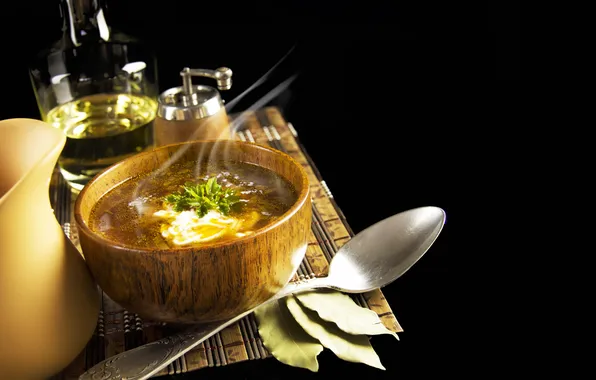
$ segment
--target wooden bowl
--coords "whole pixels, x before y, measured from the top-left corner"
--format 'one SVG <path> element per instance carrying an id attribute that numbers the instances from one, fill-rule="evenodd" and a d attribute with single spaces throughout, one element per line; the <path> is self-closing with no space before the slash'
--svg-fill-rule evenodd
<path id="1" fill-rule="evenodd" d="M 233 317 L 258 305 L 271 297 L 290 281 L 305 254 L 311 223 L 311 203 L 308 178 L 302 166 L 286 154 L 271 148 L 239 141 L 221 140 L 217 141 L 197 141 L 165 146 L 127 158 L 100 173 L 87 184 L 78 196 L 75 206 L 75 216 L 84 257 L 97 282 L 107 295 L 127 310 L 148 319 L 176 323 L 197 323 L 214 321 Z M 100 198 L 119 183 L 131 177 L 155 171 L 173 156 L 180 154 L 177 160 L 196 160 L 199 154 L 217 159 L 226 159 L 256 164 L 278 173 L 293 184 L 298 194 L 297 200 L 287 212 L 274 222 L 246 237 L 204 245 L 198 248 L 154 249 L 141 249 L 112 242 L 93 232 L 88 225 L 91 210 Z"/>

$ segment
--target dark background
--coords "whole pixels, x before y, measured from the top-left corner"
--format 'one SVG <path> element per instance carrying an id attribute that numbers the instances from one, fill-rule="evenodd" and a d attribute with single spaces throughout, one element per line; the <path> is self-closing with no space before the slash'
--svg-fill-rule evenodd
<path id="1" fill-rule="evenodd" d="M 294 45 L 295 49 L 269 80 L 239 103 L 232 112 L 244 110 L 285 79 L 298 72 L 299 76 L 289 88 L 270 103 L 281 108 L 287 120 L 292 122 L 355 232 L 391 215 L 418 206 L 433 205 L 445 208 L 449 220 L 438 240 L 418 264 L 383 291 L 404 329 L 399 342 L 387 336 L 374 337 L 372 343 L 388 371 L 384 372 L 337 359 L 327 350 L 321 354 L 319 374 L 284 366 L 274 360 L 246 362 L 220 368 L 209 368 L 175 378 L 202 379 L 226 377 L 280 379 L 290 377 L 316 378 L 357 375 L 381 378 L 419 378 L 461 374 L 469 347 L 462 346 L 455 320 L 465 322 L 469 318 L 458 305 L 453 267 L 464 247 L 448 245 L 458 223 L 458 201 L 470 195 L 471 190 L 462 184 L 461 168 L 474 158 L 465 156 L 466 139 L 484 139 L 486 117 L 480 115 L 489 103 L 500 103 L 502 91 L 518 78 L 517 45 L 517 12 L 493 7 L 473 15 L 474 25 L 462 24 L 465 14 L 445 6 L 388 5 L 396 2 L 331 3 L 313 2 L 208 3 L 197 1 L 162 1 L 150 6 L 147 0 L 108 1 L 108 24 L 154 45 L 158 56 L 160 91 L 179 85 L 179 72 L 182 67 L 209 68 L 228 66 L 235 72 L 233 89 L 222 94 L 227 101 L 234 98 L 275 64 Z M 14 3 L 4 14 L 7 21 L 13 16 L 23 22 L 2 24 L 2 69 L 5 94 L 0 111 L 1 119 L 16 117 L 39 118 L 26 67 L 28 56 L 60 37 L 58 0 Z"/>

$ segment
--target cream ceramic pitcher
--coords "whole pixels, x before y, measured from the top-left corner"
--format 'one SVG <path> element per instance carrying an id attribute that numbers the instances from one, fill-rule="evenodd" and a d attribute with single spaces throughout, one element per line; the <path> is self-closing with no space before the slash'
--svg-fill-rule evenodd
<path id="1" fill-rule="evenodd" d="M 51 208 L 49 197 L 49 187 L 51 175 L 66 140 L 65 134 L 42 121 L 30 119 L 8 119 L 0 122 L 0 378 L 15 380 L 43 379 L 61 371 L 81 352 L 92 335 L 97 321 L 100 304 L 99 293 L 82 256 L 63 232 Z"/>

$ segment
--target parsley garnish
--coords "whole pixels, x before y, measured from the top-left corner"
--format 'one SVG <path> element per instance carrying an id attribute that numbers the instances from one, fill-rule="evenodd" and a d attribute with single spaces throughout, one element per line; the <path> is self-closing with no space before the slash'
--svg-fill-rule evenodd
<path id="1" fill-rule="evenodd" d="M 173 206 L 174 211 L 178 212 L 194 209 L 199 217 L 203 217 L 209 210 L 217 210 L 222 214 L 227 216 L 231 208 L 241 200 L 231 188 L 224 188 L 218 184 L 216 178 L 213 177 L 208 179 L 205 183 L 195 184 L 188 182 L 183 186 L 181 191 L 166 196 L 165 201 Z"/>

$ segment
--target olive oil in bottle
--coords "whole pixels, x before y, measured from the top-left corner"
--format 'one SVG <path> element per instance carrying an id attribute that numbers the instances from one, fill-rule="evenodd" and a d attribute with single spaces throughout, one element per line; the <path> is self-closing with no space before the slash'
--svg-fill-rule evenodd
<path id="1" fill-rule="evenodd" d="M 59 161 L 60 167 L 66 179 L 76 182 L 78 177 L 92 177 L 104 168 L 117 162 L 133 154 L 143 151 L 153 143 L 152 123 L 155 117 L 157 106 L 155 99 L 145 96 L 126 94 L 97 94 L 84 97 L 58 106 L 48 112 L 45 120 L 53 126 L 62 130 L 67 135 L 67 140 Z"/>
<path id="2" fill-rule="evenodd" d="M 67 141 L 58 162 L 62 174 L 71 187 L 80 190 L 98 172 L 123 159 L 153 146 L 153 123 L 157 110 L 157 62 L 151 46 L 114 29 L 108 24 L 106 0 L 59 0 L 63 19 L 62 38 L 37 55 L 30 65 L 30 74 L 42 119 L 65 133 Z"/>

